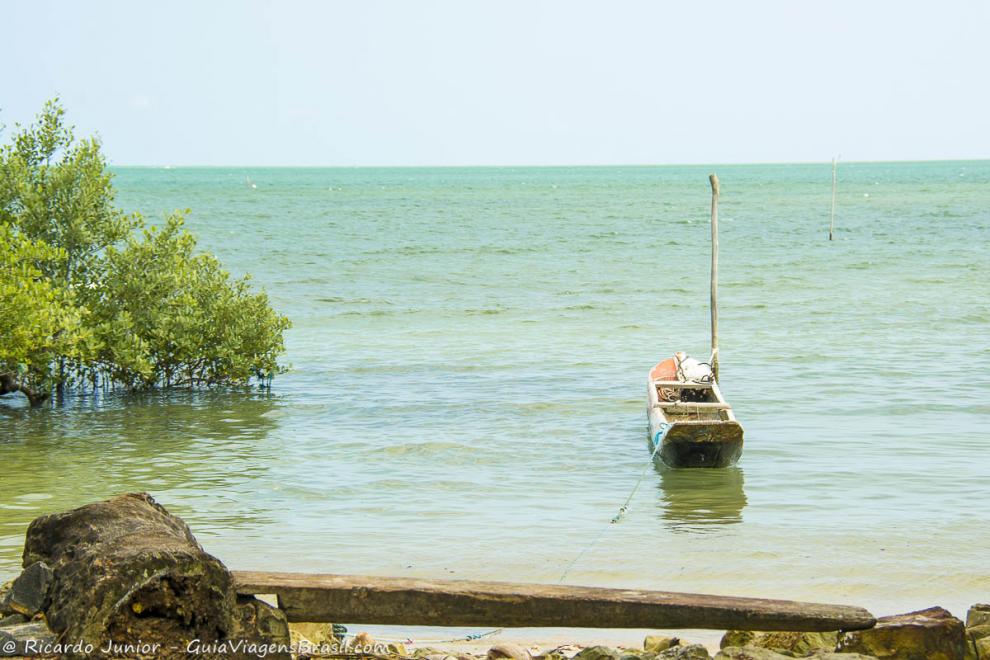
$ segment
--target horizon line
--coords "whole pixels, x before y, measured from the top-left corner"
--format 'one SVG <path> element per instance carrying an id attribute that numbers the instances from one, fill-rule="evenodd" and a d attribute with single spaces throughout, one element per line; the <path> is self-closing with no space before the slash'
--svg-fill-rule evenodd
<path id="1" fill-rule="evenodd" d="M 110 167 L 171 169 L 218 168 L 273 169 L 405 169 L 528 168 L 584 168 L 607 167 L 724 167 L 758 165 L 831 165 L 832 161 L 828 160 L 729 162 L 715 163 L 598 163 L 568 164 L 478 164 L 440 165 L 436 164 L 350 165 L 294 165 L 218 164 L 117 164 L 111 163 Z M 838 159 L 838 164 L 893 164 L 971 162 L 975 163 L 990 161 L 990 157 L 982 158 L 885 159 L 871 160 L 848 160 Z"/>

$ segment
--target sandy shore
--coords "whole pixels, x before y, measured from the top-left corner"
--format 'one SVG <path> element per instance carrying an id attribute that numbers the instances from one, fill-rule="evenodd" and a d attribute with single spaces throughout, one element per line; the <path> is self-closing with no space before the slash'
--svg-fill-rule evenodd
<path id="1" fill-rule="evenodd" d="M 471 641 L 447 641 L 459 637 L 487 632 L 486 630 L 455 630 L 420 627 L 399 627 L 350 625 L 349 634 L 367 632 L 374 640 L 401 641 L 409 651 L 427 647 L 439 648 L 454 653 L 462 652 L 473 655 L 484 655 L 490 647 L 500 643 L 511 643 L 529 649 L 534 656 L 544 651 L 564 646 L 585 647 L 600 645 L 617 648 L 642 649 L 644 638 L 648 635 L 660 635 L 678 637 L 686 643 L 702 644 L 712 653 L 717 651 L 724 631 L 706 630 L 604 629 L 598 630 L 566 628 L 551 629 L 539 628 L 524 628 L 504 629 L 494 635 Z"/>

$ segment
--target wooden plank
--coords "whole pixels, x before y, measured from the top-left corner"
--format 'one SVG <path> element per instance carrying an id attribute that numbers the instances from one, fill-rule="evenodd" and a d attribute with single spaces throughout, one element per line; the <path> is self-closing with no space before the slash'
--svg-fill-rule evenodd
<path id="1" fill-rule="evenodd" d="M 691 425 L 715 426 L 728 425 L 734 426 L 742 428 L 737 420 L 722 419 L 679 419 L 672 422 L 678 426 Z M 726 410 L 727 415 L 731 415 L 731 410 Z"/>
<path id="2" fill-rule="evenodd" d="M 692 402 L 674 401 L 670 402 L 660 401 L 657 405 L 664 408 L 676 408 L 688 410 L 697 409 L 731 410 L 731 406 L 727 403 L 715 402 Z"/>
<path id="3" fill-rule="evenodd" d="M 713 385 L 712 383 L 690 382 L 678 381 L 656 380 L 652 382 L 658 387 L 671 388 L 678 387 L 682 388 L 705 389 L 710 389 Z"/>
<path id="4" fill-rule="evenodd" d="M 865 629 L 874 626 L 875 618 L 862 607 L 626 589 L 613 589 L 560 585 L 527 584 L 292 573 L 246 572 L 232 572 L 238 594 L 276 594 L 289 621 L 446 626 L 631 628 L 655 629 L 672 628 L 821 631 Z"/>

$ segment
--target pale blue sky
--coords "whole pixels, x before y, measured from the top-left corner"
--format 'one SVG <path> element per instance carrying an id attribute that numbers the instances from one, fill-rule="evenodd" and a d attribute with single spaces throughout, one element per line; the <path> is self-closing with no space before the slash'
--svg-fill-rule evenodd
<path id="1" fill-rule="evenodd" d="M 98 132 L 115 164 L 184 165 L 420 165 L 703 163 L 826 160 L 840 152 L 844 160 L 990 158 L 990 3 L 980 0 L 928 2 L 804 1 L 608 2 L 550 1 L 318 2 L 52 1 L 4 1 L 0 26 L 0 123 L 29 121 L 45 99 L 59 93 L 80 132 Z"/>

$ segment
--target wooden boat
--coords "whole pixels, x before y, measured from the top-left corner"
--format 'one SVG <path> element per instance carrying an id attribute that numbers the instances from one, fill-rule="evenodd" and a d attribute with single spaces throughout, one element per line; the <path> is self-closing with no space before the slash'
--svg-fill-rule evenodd
<path id="1" fill-rule="evenodd" d="M 649 436 L 654 459 L 670 467 L 726 467 L 734 464 L 742 452 L 743 430 L 722 395 L 717 383 L 719 370 L 718 359 L 718 328 L 717 283 L 718 243 L 717 216 L 719 185 L 717 175 L 711 174 L 710 179 L 712 191 L 711 231 L 712 253 L 711 276 L 711 358 L 707 364 L 691 360 L 683 353 L 676 353 L 673 358 L 661 362 L 651 370 L 648 380 L 648 408 Z"/>
<path id="2" fill-rule="evenodd" d="M 660 363 L 650 371 L 648 382 L 648 415 L 650 443 L 655 459 L 670 467 L 678 468 L 699 467 L 727 467 L 733 465 L 741 455 L 743 444 L 743 428 L 736 419 L 731 408 L 726 402 L 715 380 L 697 381 L 678 376 L 678 356 Z"/>

